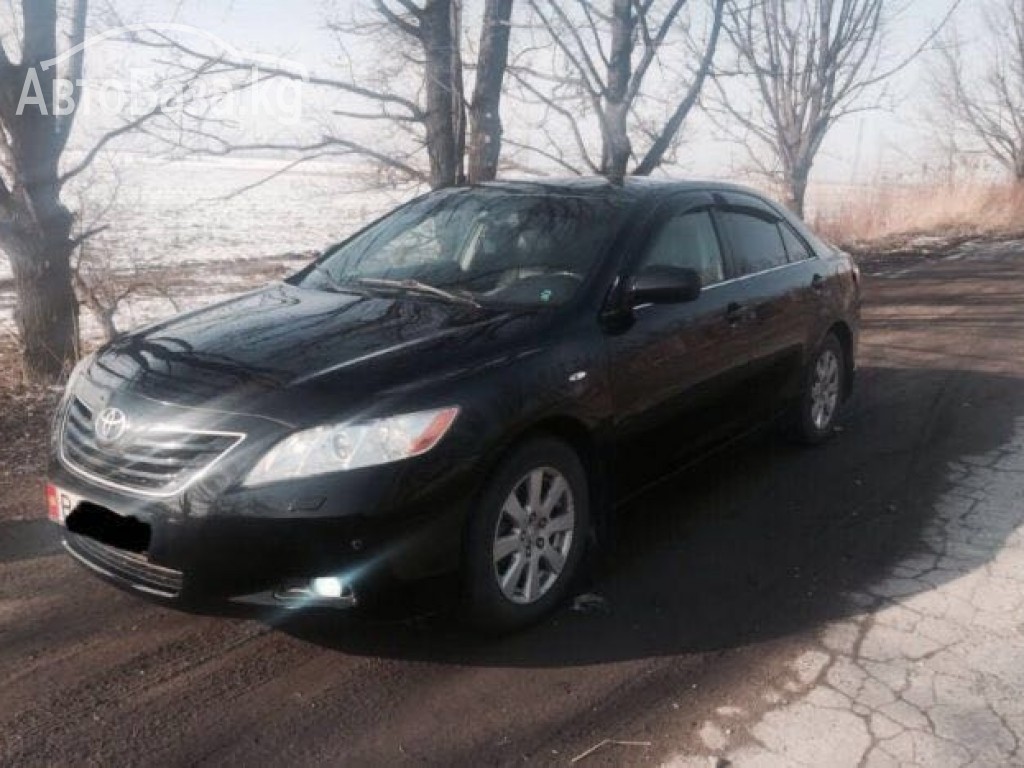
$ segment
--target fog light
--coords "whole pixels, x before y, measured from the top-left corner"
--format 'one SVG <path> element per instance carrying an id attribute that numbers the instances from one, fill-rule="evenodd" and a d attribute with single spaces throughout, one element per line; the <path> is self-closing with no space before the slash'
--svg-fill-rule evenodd
<path id="1" fill-rule="evenodd" d="M 311 589 L 316 596 L 326 598 L 340 598 L 344 591 L 345 585 L 343 581 L 336 577 L 316 577 L 311 582 Z"/>

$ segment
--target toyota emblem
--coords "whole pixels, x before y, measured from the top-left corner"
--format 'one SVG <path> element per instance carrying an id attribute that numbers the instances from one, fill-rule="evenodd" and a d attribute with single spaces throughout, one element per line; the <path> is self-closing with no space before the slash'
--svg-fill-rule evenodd
<path id="1" fill-rule="evenodd" d="M 124 434 L 128 427 L 128 420 L 126 414 L 118 408 L 108 407 L 103 410 L 94 421 L 94 431 L 98 442 L 105 444 L 111 444 L 119 440 Z"/>

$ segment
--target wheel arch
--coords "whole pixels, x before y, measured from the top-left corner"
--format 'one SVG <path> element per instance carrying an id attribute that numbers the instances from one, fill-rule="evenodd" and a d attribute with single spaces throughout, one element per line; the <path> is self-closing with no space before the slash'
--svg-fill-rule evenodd
<path id="1" fill-rule="evenodd" d="M 855 363 L 854 354 L 854 340 L 853 333 L 850 327 L 845 321 L 840 320 L 833 323 L 825 334 L 834 334 L 839 342 L 843 352 L 844 373 L 843 390 L 843 400 L 847 399 L 852 393 Z"/>
<path id="2" fill-rule="evenodd" d="M 572 416 L 560 414 L 540 418 L 511 436 L 488 464 L 486 470 L 487 477 L 494 472 L 504 458 L 529 440 L 546 437 L 557 439 L 567 444 L 576 453 L 586 473 L 590 506 L 591 524 L 599 540 L 604 538 L 611 517 L 610 487 L 607 475 L 607 464 L 592 430 L 585 422 Z"/>

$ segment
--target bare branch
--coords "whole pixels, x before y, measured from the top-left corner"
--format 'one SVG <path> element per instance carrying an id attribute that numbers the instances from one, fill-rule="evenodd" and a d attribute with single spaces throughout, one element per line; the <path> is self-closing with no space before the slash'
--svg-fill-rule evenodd
<path id="1" fill-rule="evenodd" d="M 402 32 L 417 40 L 422 40 L 422 10 L 407 0 L 398 0 L 416 20 L 414 24 L 393 11 L 387 4 L 385 0 L 374 0 L 375 8 L 387 21 Z"/>
<path id="2" fill-rule="evenodd" d="M 722 83 L 722 72 L 717 79 L 718 106 L 774 156 L 788 194 L 787 205 L 801 214 L 809 174 L 826 135 L 836 122 L 862 106 L 863 100 L 871 91 L 911 62 L 930 45 L 960 0 L 952 0 L 940 24 L 911 53 L 891 67 L 883 63 L 885 33 L 893 20 L 882 0 L 727 0 L 727 33 L 736 53 L 736 72 L 753 83 L 759 98 L 755 110 L 739 110 Z"/>
<path id="3" fill-rule="evenodd" d="M 337 90 L 378 102 L 388 103 L 405 109 L 411 118 L 420 119 L 424 116 L 421 108 L 414 102 L 397 94 L 383 92 L 340 79 L 317 75 L 310 75 L 278 67 L 261 65 L 257 68 L 262 77 L 276 77 Z M 155 48 L 163 48 L 175 50 L 189 57 L 201 66 L 209 66 L 214 65 L 238 72 L 249 72 L 254 68 L 252 63 L 206 53 L 172 38 L 161 32 L 153 30 L 149 33 L 156 37 L 158 42 L 135 34 L 130 38 L 137 44 Z M 225 71 L 210 69 L 206 73 Z"/>
<path id="4" fill-rule="evenodd" d="M 986 19 L 987 34 L 985 62 L 972 68 L 967 67 L 962 44 L 955 34 L 951 34 L 931 70 L 933 89 L 942 108 L 942 114 L 950 118 L 953 130 L 966 134 L 973 147 L 978 147 L 1008 170 L 1016 181 L 1024 184 L 1024 15 L 1013 0 L 1000 0 Z"/>
<path id="5" fill-rule="evenodd" d="M 634 175 L 644 176 L 649 174 L 660 165 L 673 139 L 678 133 L 684 121 L 697 102 L 706 79 L 712 67 L 713 59 L 716 53 L 724 16 L 725 0 L 716 0 L 713 13 L 712 29 L 701 62 L 690 86 L 658 136 L 654 138 L 649 149 L 634 171 Z"/>
<path id="6" fill-rule="evenodd" d="M 93 145 L 82 160 L 59 177 L 58 185 L 63 186 L 71 179 L 83 172 L 92 164 L 109 143 L 125 135 L 138 131 L 148 123 L 166 113 L 169 108 L 175 105 L 174 99 L 158 102 L 153 108 L 143 114 L 106 133 L 97 141 Z M 190 88 L 195 82 L 203 76 L 204 70 L 200 69 L 184 82 L 178 92 L 180 98 L 184 99 Z"/>
<path id="7" fill-rule="evenodd" d="M 669 32 L 675 24 L 680 12 L 688 0 L 675 0 L 663 19 L 656 33 L 652 36 L 649 30 L 648 12 L 643 5 L 638 6 L 637 19 L 643 31 L 644 49 L 643 54 L 633 70 L 631 80 L 625 100 L 627 104 L 632 103 L 639 92 L 647 71 L 657 55 Z M 717 40 L 717 27 L 720 21 L 721 14 L 716 10 L 715 35 Z"/>
<path id="8" fill-rule="evenodd" d="M 636 162 L 633 173 L 648 174 L 663 161 L 675 143 L 704 86 L 719 41 L 724 15 L 724 0 L 709 0 L 711 25 L 703 42 L 691 27 L 688 0 L 667 0 L 659 5 L 651 0 L 607 0 L 600 4 L 578 0 L 579 8 L 566 6 L 564 0 L 531 0 L 530 5 L 538 29 L 569 64 L 567 73 L 554 69 L 543 71 L 532 53 L 523 54 L 526 61 L 516 61 L 513 74 L 529 95 L 553 111 L 573 129 L 568 134 L 587 166 L 615 181 L 622 179 Z M 672 45 L 680 45 L 693 57 L 694 65 L 687 73 L 674 72 L 650 90 L 650 73 L 667 69 L 661 53 Z M 601 162 L 592 161 L 580 124 L 585 118 L 596 122 L 601 136 Z M 604 63 L 604 72 L 597 71 L 597 61 Z M 656 119 L 649 117 L 650 110 L 660 113 Z"/>
<path id="9" fill-rule="evenodd" d="M 548 0 L 556 15 L 567 29 L 563 30 L 542 10 L 537 0 L 530 0 L 531 6 L 557 48 L 563 53 L 578 73 L 580 81 L 592 97 L 599 98 L 603 95 L 606 87 L 601 75 L 589 55 L 576 27 L 569 21 L 560 5 L 552 0 Z M 565 38 L 562 31 L 567 31 L 573 42 Z"/>
<path id="10" fill-rule="evenodd" d="M 201 154 L 216 156 L 222 156 L 244 152 L 281 152 L 316 153 L 331 149 L 340 149 L 372 159 L 381 164 L 399 171 L 418 182 L 425 183 L 429 180 L 424 172 L 402 161 L 391 154 L 376 150 L 361 143 L 339 137 L 325 137 L 319 141 L 312 143 L 299 145 L 280 142 L 237 144 L 225 144 L 218 150 L 207 150 Z"/>
<path id="11" fill-rule="evenodd" d="M 510 146 L 523 151 L 537 155 L 552 162 L 574 175 L 583 175 L 584 171 L 566 161 L 564 157 L 536 146 L 510 139 L 504 141 Z"/>
<path id="12" fill-rule="evenodd" d="M 600 173 L 600 167 L 592 160 L 588 148 L 588 144 L 583 135 L 577 115 L 570 109 L 559 103 L 556 97 L 535 87 L 527 78 L 520 76 L 517 70 L 510 70 L 510 73 L 519 84 L 538 101 L 565 121 L 581 158 L 591 173 Z"/>
<path id="13" fill-rule="evenodd" d="M 305 163 L 317 160 L 332 154 L 328 152 L 315 152 L 298 158 L 286 164 L 279 169 L 254 182 L 243 186 L 219 198 L 220 200 L 227 201 L 240 196 L 254 189 L 261 187 L 290 172 L 299 166 Z"/>
<path id="14" fill-rule="evenodd" d="M 71 244 L 73 248 L 77 248 L 89 239 L 110 229 L 110 225 L 99 225 L 84 231 L 71 240 Z"/>

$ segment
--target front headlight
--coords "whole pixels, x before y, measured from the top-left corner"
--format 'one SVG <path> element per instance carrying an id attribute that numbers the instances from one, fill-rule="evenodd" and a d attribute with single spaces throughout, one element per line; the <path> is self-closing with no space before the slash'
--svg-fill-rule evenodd
<path id="1" fill-rule="evenodd" d="M 378 419 L 362 423 L 346 423 L 316 427 L 296 433 L 278 443 L 262 458 L 245 479 L 244 485 L 249 486 L 389 463 L 423 454 L 432 449 L 448 431 L 460 411 L 458 407 L 445 408 Z"/>

